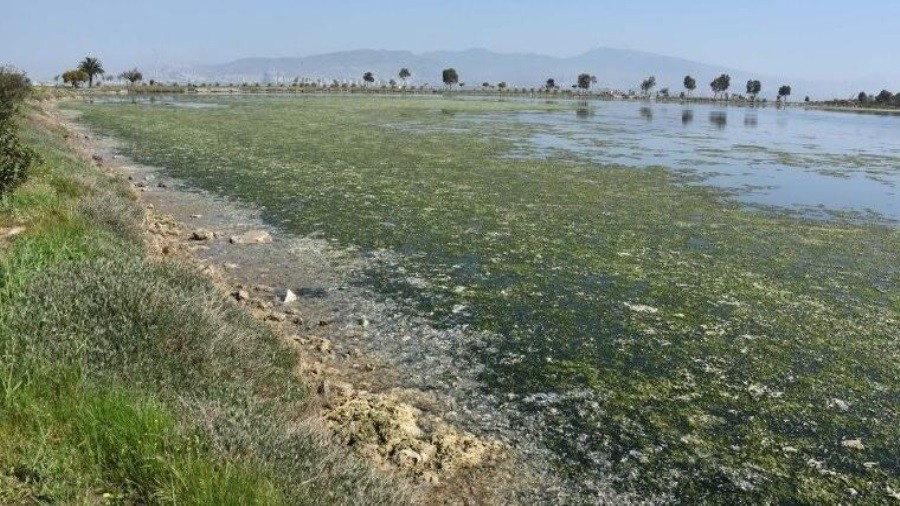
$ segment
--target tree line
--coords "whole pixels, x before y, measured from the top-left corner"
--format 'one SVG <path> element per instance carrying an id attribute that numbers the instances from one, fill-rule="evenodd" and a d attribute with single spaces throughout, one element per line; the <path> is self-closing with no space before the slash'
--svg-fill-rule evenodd
<path id="1" fill-rule="evenodd" d="M 89 87 L 93 87 L 96 79 L 101 78 L 105 76 L 110 78 L 114 77 L 106 72 L 101 61 L 97 57 L 88 56 L 81 60 L 75 68 L 64 72 L 56 77 L 57 83 L 60 79 L 65 83 L 77 88 L 87 83 Z M 133 85 L 143 80 L 143 74 L 136 68 L 124 71 L 117 76 Z"/>
<path id="2" fill-rule="evenodd" d="M 90 87 L 94 86 L 95 79 L 107 75 L 99 58 L 88 56 L 79 62 L 76 68 L 65 72 L 56 78 L 76 88 L 86 83 Z M 729 97 L 727 93 L 731 86 L 731 76 L 723 73 L 715 78 L 709 85 L 715 101 L 724 96 L 727 101 Z M 453 67 L 442 70 L 442 83 L 451 90 L 454 86 L 465 87 L 465 83 L 460 80 L 459 72 Z M 598 81 L 595 75 L 588 73 L 580 73 L 571 88 L 588 92 Z M 139 69 L 135 68 L 121 73 L 117 77 L 133 85 L 143 81 L 143 75 Z M 746 87 L 746 93 L 752 101 L 756 101 L 764 86 L 759 80 L 748 80 Z M 682 98 L 691 98 L 697 88 L 697 80 L 688 74 L 682 82 L 684 90 L 681 94 Z M 657 84 L 656 76 L 651 75 L 640 83 L 641 94 L 645 97 L 650 97 Z M 402 82 L 405 87 L 412 76 L 410 69 L 403 66 L 397 74 L 398 81 L 391 77 L 389 83 L 392 88 Z M 778 101 L 785 101 L 792 95 L 792 86 L 783 85 L 778 88 Z M 545 83 L 541 91 L 555 91 L 560 89 L 555 78 L 550 77 Z M 368 87 L 376 81 L 374 72 L 368 71 L 362 75 L 363 86 Z M 872 99 L 880 103 L 892 103 L 895 99 L 893 93 L 885 100 L 886 90 Z M 670 91 L 667 86 L 658 92 L 658 96 L 669 97 Z M 509 86 L 504 82 L 496 84 L 496 88 L 503 90 Z M 495 88 L 490 83 L 483 82 L 482 89 Z M 859 98 L 860 103 L 868 101 L 869 97 L 867 94 L 865 99 Z M 293 83 L 298 84 L 299 77 Z"/>
<path id="3" fill-rule="evenodd" d="M 857 105 L 865 107 L 900 107 L 900 93 L 893 93 L 886 89 L 884 89 L 876 95 L 867 94 L 865 91 L 861 91 L 856 98 Z"/>
<path id="4" fill-rule="evenodd" d="M 715 100 L 727 92 L 731 86 L 731 77 L 727 74 L 721 74 L 709 84 Z M 571 88 L 587 91 L 598 82 L 597 76 L 589 73 L 580 73 Z M 447 68 L 442 71 L 442 82 L 451 89 L 454 85 L 465 86 L 460 80 L 458 71 L 453 68 Z M 746 90 L 747 94 L 754 101 L 758 99 L 763 87 L 760 80 L 748 80 Z M 648 98 L 657 84 L 657 78 L 651 75 L 640 83 L 641 94 Z M 692 96 L 697 87 L 697 80 L 688 74 L 683 81 L 684 92 L 681 97 L 688 97 Z M 778 89 L 777 99 L 786 101 L 792 94 L 792 85 L 781 85 Z M 550 91 L 559 89 L 556 79 L 551 77 L 546 80 L 543 90 Z M 369 71 L 364 73 L 363 80 L 368 86 L 376 80 L 373 72 Z M 398 74 L 404 84 L 411 75 L 407 68 L 403 68 Z M 667 97 L 671 94 L 669 88 L 662 88 L 658 93 L 662 96 Z M 501 90 L 508 87 L 504 81 L 495 86 Z M 494 88 L 489 82 L 483 82 L 482 88 Z M 391 78 L 390 83 L 392 87 L 398 83 Z"/>

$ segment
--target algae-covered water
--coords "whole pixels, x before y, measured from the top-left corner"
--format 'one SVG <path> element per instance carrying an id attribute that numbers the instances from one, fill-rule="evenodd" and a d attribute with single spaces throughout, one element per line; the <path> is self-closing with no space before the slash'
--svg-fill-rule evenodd
<path id="1" fill-rule="evenodd" d="M 900 490 L 900 236 L 896 190 L 900 177 L 900 118 L 851 116 L 798 110 L 752 109 L 603 102 L 462 100 L 437 97 L 322 97 L 195 98 L 208 106 L 170 107 L 169 102 L 77 104 L 84 122 L 124 141 L 123 152 L 198 187 L 259 207 L 267 221 L 293 234 L 321 236 L 379 259 L 361 282 L 437 325 L 489 337 L 448 343 L 436 350 L 477 381 L 477 407 L 502 415 L 504 424 L 487 426 L 515 445 L 545 449 L 553 469 L 587 503 L 607 488 L 665 501 L 889 502 Z M 396 348 L 428 346 L 414 336 L 396 336 Z"/>

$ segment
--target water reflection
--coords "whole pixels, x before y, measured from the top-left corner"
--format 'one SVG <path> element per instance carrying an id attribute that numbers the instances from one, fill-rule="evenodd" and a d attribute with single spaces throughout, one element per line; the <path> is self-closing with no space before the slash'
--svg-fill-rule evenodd
<path id="1" fill-rule="evenodd" d="M 576 116 L 580 119 L 585 119 L 590 117 L 594 115 L 595 111 L 593 107 L 591 107 L 587 101 L 578 101 L 576 111 Z"/>
<path id="2" fill-rule="evenodd" d="M 709 119 L 710 123 L 720 130 L 722 130 L 726 127 L 727 123 L 727 113 L 723 111 L 714 111 L 709 113 Z"/>
<path id="3" fill-rule="evenodd" d="M 648 122 L 652 122 L 653 118 L 653 109 L 650 107 L 645 106 L 640 108 L 640 114 L 642 118 Z"/>
<path id="4" fill-rule="evenodd" d="M 744 118 L 744 123 L 745 127 L 750 128 L 756 128 L 758 125 L 758 116 L 756 112 L 747 112 Z"/>
<path id="5" fill-rule="evenodd" d="M 871 210 L 900 221 L 900 137 L 895 135 L 900 123 L 900 117 L 849 115 L 794 109 L 778 110 L 773 107 L 731 108 L 693 104 L 680 106 L 676 109 L 631 102 L 609 102 L 590 110 L 585 103 L 577 119 L 570 110 L 563 114 L 521 114 L 520 118 L 530 124 L 541 125 L 540 133 L 527 143 L 542 153 L 560 149 L 575 152 L 602 164 L 624 164 L 642 167 L 651 166 L 687 167 L 709 177 L 707 184 L 740 190 L 740 200 L 804 210 L 820 206 L 830 209 L 866 212 Z M 653 108 L 653 126 L 649 127 L 643 107 Z M 729 129 L 727 122 L 729 112 L 733 123 Z M 679 111 L 683 124 L 678 124 Z"/>

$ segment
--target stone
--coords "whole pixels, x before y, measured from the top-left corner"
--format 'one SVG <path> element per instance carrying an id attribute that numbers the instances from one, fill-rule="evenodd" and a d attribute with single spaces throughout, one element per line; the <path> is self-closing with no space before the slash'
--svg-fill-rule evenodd
<path id="1" fill-rule="evenodd" d="M 332 353 L 332 346 L 331 342 L 327 339 L 323 338 L 316 338 L 314 341 L 316 350 L 322 353 Z"/>
<path id="2" fill-rule="evenodd" d="M 394 462 L 402 469 L 407 469 L 414 468 L 422 462 L 423 458 L 418 452 L 408 448 L 404 448 L 395 453 L 393 457 Z"/>
<path id="3" fill-rule="evenodd" d="M 191 235 L 191 240 L 198 241 L 206 241 L 214 239 L 216 234 L 215 233 L 205 229 L 196 229 Z"/>
<path id="4" fill-rule="evenodd" d="M 289 305 L 295 303 L 299 300 L 296 294 L 291 290 L 287 288 L 285 295 L 282 300 L 283 305 Z"/>
<path id="5" fill-rule="evenodd" d="M 634 304 L 626 302 L 624 306 L 633 312 L 651 314 L 657 314 L 659 311 L 659 309 L 651 306 L 640 304 Z"/>
<path id="6" fill-rule="evenodd" d="M 853 439 L 847 440 L 842 441 L 842 446 L 849 449 L 854 450 L 865 450 L 865 447 L 863 443 L 860 439 Z"/>
<path id="7" fill-rule="evenodd" d="M 277 312 L 273 312 L 268 315 L 267 319 L 271 321 L 280 322 L 284 322 L 287 320 L 287 316 L 285 314 Z"/>
<path id="8" fill-rule="evenodd" d="M 260 244 L 271 244 L 273 240 L 272 236 L 266 231 L 261 231 L 257 230 L 255 231 L 251 231 L 238 235 L 231 236 L 230 241 L 233 244 L 239 245 Z"/>
<path id="9" fill-rule="evenodd" d="M 836 409 L 842 412 L 847 412 L 850 408 L 849 403 L 841 399 L 836 398 L 829 400 L 828 407 Z"/>
<path id="10" fill-rule="evenodd" d="M 250 298 L 250 294 L 246 290 L 240 289 L 239 289 L 232 294 L 236 300 L 241 301 L 245 301 L 249 299 Z"/>

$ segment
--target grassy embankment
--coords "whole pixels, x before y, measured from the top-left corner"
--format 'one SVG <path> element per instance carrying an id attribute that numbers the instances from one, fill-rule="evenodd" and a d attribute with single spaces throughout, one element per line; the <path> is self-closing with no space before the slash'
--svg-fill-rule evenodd
<path id="1" fill-rule="evenodd" d="M 33 119 L 23 129 L 23 138 L 45 158 L 26 184 L 0 200 L 0 503 L 93 503 L 100 502 L 204 504 L 357 503 L 403 503 L 409 498 L 407 489 L 376 475 L 364 463 L 331 446 L 305 415 L 310 393 L 293 375 L 296 358 L 268 328 L 256 322 L 190 267 L 172 262 L 147 259 L 143 242 L 142 211 L 121 182 L 84 162 L 65 146 L 64 132 Z M 12 228 L 24 227 L 24 232 L 8 237 Z"/>

